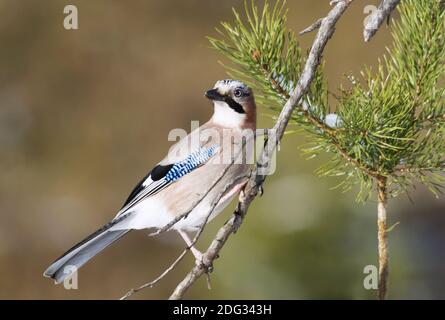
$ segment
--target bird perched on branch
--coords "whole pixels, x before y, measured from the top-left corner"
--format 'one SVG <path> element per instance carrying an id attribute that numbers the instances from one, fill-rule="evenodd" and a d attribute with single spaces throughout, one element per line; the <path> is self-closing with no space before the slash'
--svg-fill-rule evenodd
<path id="1" fill-rule="evenodd" d="M 197 259 L 201 260 L 201 253 L 195 248 L 187 233 L 199 231 L 204 225 L 222 211 L 236 195 L 240 193 L 246 182 L 253 153 L 254 132 L 256 128 L 256 107 L 252 90 L 242 82 L 234 80 L 221 80 L 216 83 L 214 88 L 205 92 L 205 96 L 213 102 L 214 112 L 210 120 L 174 145 L 163 160 L 156 165 L 135 187 L 114 219 L 69 250 L 48 267 L 44 274 L 59 283 L 71 274 L 65 270 L 75 270 L 133 229 L 152 229 L 159 230 L 172 228 L 181 235 Z"/>

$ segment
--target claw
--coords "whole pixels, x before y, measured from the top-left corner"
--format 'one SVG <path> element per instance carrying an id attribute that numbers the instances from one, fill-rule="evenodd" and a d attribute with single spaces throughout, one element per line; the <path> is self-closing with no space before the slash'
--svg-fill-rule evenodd
<path id="1" fill-rule="evenodd" d="M 264 189 L 262 185 L 260 187 L 259 185 L 258 192 L 259 196 L 262 197 L 264 193 Z"/>
<path id="2" fill-rule="evenodd" d="M 246 199 L 246 195 L 244 191 L 244 190 L 243 188 L 240 192 L 239 198 L 240 202 L 244 202 Z"/>

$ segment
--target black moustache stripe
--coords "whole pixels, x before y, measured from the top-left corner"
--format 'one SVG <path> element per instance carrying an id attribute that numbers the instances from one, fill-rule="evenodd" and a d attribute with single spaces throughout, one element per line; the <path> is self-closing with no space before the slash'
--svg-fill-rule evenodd
<path id="1" fill-rule="evenodd" d="M 231 98 L 227 97 L 224 101 L 228 104 L 230 108 L 231 108 L 238 113 L 243 114 L 245 114 L 246 113 L 241 105 L 235 101 Z"/>

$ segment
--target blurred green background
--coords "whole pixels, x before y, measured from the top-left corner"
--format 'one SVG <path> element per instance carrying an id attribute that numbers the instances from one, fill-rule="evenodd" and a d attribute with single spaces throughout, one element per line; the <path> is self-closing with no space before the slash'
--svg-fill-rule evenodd
<path id="1" fill-rule="evenodd" d="M 134 185 L 167 151 L 171 143 L 166 138 L 172 128 L 190 129 L 190 120 L 206 121 L 212 114 L 211 104 L 203 98 L 204 90 L 212 87 L 215 81 L 227 77 L 218 60 L 222 58 L 209 48 L 205 36 L 216 35 L 214 28 L 221 20 L 232 20 L 231 7 L 242 8 L 242 1 L 191 0 L 71 1 L 49 0 L 33 1 L 1 0 L 0 5 L 0 164 L 0 299 L 116 299 L 130 288 L 156 278 L 184 248 L 182 240 L 174 232 L 150 239 L 144 231 L 132 233 L 89 263 L 79 272 L 79 290 L 67 290 L 42 277 L 43 270 L 60 254 L 113 217 Z M 278 171 L 266 181 L 264 196 L 256 200 L 239 232 L 230 239 L 216 263 L 212 278 L 212 290 L 208 291 L 205 279 L 201 279 L 187 294 L 187 298 L 274 299 L 349 298 L 356 299 L 375 298 L 376 291 L 363 289 L 363 267 L 377 263 L 376 234 L 376 203 L 372 201 L 365 205 L 354 203 L 355 193 L 343 194 L 329 189 L 339 181 L 316 177 L 312 171 L 325 160 L 305 161 L 298 149 L 304 139 L 296 135 L 287 135 L 278 154 Z M 390 234 L 391 273 L 389 298 L 445 298 L 445 203 L 420 188 L 412 196 L 414 204 L 404 196 L 389 205 L 389 223 L 402 222 Z M 380 1 L 357 0 L 343 17 L 325 54 L 327 78 L 334 94 L 348 72 L 358 73 L 364 64 L 374 65 L 391 41 L 387 26 L 383 27 L 371 43 L 365 44 L 362 39 L 364 7 Z M 329 11 L 328 0 L 294 0 L 289 2 L 289 27 L 297 32 L 301 30 Z M 155 287 L 134 295 L 135 299 L 164 299 L 193 265 L 194 259 L 189 255 L 177 269 Z M 73 3 L 79 8 L 79 30 L 68 31 L 63 28 L 63 7 Z M 209 225 L 197 248 L 203 249 L 234 208 L 233 203 L 223 214 Z M 270 127 L 273 121 L 260 109 L 259 127 Z M 298 37 L 303 47 L 307 50 L 315 34 Z"/>

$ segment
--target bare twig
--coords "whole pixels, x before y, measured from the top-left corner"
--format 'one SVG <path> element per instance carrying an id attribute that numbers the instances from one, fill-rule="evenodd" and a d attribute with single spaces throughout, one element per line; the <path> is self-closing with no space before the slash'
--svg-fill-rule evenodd
<path id="1" fill-rule="evenodd" d="M 335 30 L 335 26 L 338 20 L 348 7 L 352 0 L 340 0 L 322 21 L 320 27 L 309 54 L 302 74 L 297 84 L 290 97 L 283 108 L 277 121 L 271 133 L 273 134 L 275 139 L 268 139 L 267 143 L 261 155 L 256 167 L 245 188 L 243 194 L 240 198 L 234 214 L 219 231 L 207 250 L 203 255 L 202 264 L 196 265 L 178 285 L 170 297 L 173 300 L 182 298 L 185 293 L 194 283 L 201 276 L 213 265 L 213 261 L 218 257 L 220 251 L 231 234 L 237 231 L 243 220 L 251 203 L 255 198 L 265 180 L 266 176 L 260 173 L 260 169 L 271 161 L 272 154 L 276 148 L 277 144 L 283 136 L 288 123 L 295 108 L 303 97 L 308 91 L 320 62 L 325 47 Z"/>
<path id="2" fill-rule="evenodd" d="M 209 211 L 198 230 L 198 231 L 191 243 L 166 270 L 158 277 L 152 281 L 144 284 L 136 288 L 133 288 L 126 293 L 120 300 L 125 300 L 134 294 L 146 288 L 150 288 L 152 287 L 161 280 L 171 271 L 176 267 L 190 249 L 191 247 L 195 245 L 202 233 L 211 215 L 219 202 L 226 193 L 234 186 L 246 179 L 251 175 L 249 174 L 238 177 L 237 179 L 226 184 L 223 188 L 217 195 L 211 205 Z M 243 140 L 238 152 L 233 155 L 230 163 L 226 166 L 222 172 L 200 199 L 193 204 L 191 208 L 179 216 L 179 219 L 175 219 L 164 227 L 161 232 L 168 230 L 176 223 L 183 218 L 184 218 L 200 204 L 204 197 L 208 195 L 209 193 L 225 174 L 238 158 L 243 151 L 246 144 L 246 140 Z M 209 287 L 210 285 L 210 278 L 208 278 Z M 150 236 L 155 234 L 153 232 Z"/>
<path id="3" fill-rule="evenodd" d="M 378 243 L 379 265 L 378 298 L 381 300 L 385 300 L 387 297 L 388 282 L 389 270 L 389 255 L 388 251 L 387 228 L 387 214 L 386 210 L 387 200 L 387 182 L 386 178 L 378 180 L 378 217 L 377 221 L 378 227 Z"/>
<path id="4" fill-rule="evenodd" d="M 239 184 L 243 181 L 247 182 L 247 178 L 249 178 L 250 174 L 246 174 L 241 176 L 234 180 L 227 183 L 217 196 L 215 198 L 209 210 L 209 211 L 204 220 L 199 228 L 197 233 L 192 241 L 191 246 L 193 246 L 197 241 L 201 235 L 208 221 L 214 210 L 220 201 L 226 193 L 234 187 Z"/>
<path id="5" fill-rule="evenodd" d="M 382 23 L 387 19 L 388 19 L 391 13 L 397 6 L 400 2 L 400 0 L 382 0 L 382 1 L 378 8 L 369 16 L 364 29 L 364 34 L 363 32 L 365 42 L 369 42 L 371 38 L 375 35 Z"/>
<path id="6" fill-rule="evenodd" d="M 171 227 L 181 220 L 187 218 L 188 215 L 194 210 L 222 179 L 234 163 L 237 158 L 244 149 L 247 141 L 243 140 L 242 145 L 238 153 L 234 154 L 232 158 L 230 163 L 223 169 L 217 177 L 212 183 L 210 187 L 192 204 L 190 208 L 181 214 L 177 216 L 164 226 L 160 228 L 154 232 L 150 233 L 149 236 L 155 236 L 160 234 L 171 229 Z M 261 136 L 255 133 L 255 137 Z"/>
<path id="7" fill-rule="evenodd" d="M 245 179 L 249 176 L 247 175 L 240 177 L 236 180 L 226 185 L 222 190 L 217 196 L 212 204 L 208 213 L 200 227 L 190 246 L 187 247 L 169 267 L 158 277 L 154 280 L 150 282 L 144 284 L 136 288 L 129 290 L 124 296 L 119 299 L 121 300 L 125 300 L 134 294 L 146 288 L 151 288 L 161 280 L 171 271 L 176 267 L 193 245 L 195 245 L 202 233 L 206 224 L 207 224 L 208 220 L 213 212 L 218 203 L 227 191 L 229 190 L 241 180 Z"/>
<path id="8" fill-rule="evenodd" d="M 320 18 L 311 25 L 305 29 L 298 33 L 301 35 L 305 35 L 303 34 L 309 33 L 319 28 L 320 27 L 323 20 L 323 18 Z"/>
<path id="9" fill-rule="evenodd" d="M 234 159 L 232 159 L 232 162 L 226 166 L 218 176 L 207 190 L 192 204 L 190 208 L 181 214 L 177 216 L 164 226 L 160 228 L 154 232 L 150 233 L 149 236 L 155 236 L 160 234 L 171 229 L 171 227 L 177 223 L 179 221 L 186 218 L 203 200 L 213 189 L 221 180 L 227 172 L 234 162 Z"/>
<path id="10" fill-rule="evenodd" d="M 124 296 L 119 299 L 121 300 L 125 300 L 127 299 L 134 294 L 146 288 L 151 288 L 161 280 L 171 271 L 176 267 L 186 254 L 189 249 L 190 248 L 186 248 L 170 266 L 159 276 L 154 280 L 150 282 L 144 284 L 136 288 L 133 288 L 127 292 Z"/>

